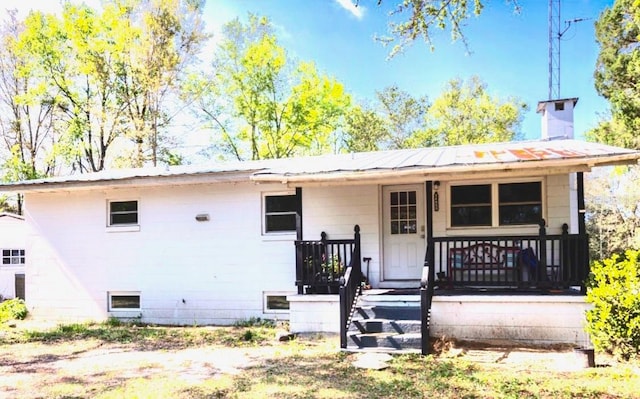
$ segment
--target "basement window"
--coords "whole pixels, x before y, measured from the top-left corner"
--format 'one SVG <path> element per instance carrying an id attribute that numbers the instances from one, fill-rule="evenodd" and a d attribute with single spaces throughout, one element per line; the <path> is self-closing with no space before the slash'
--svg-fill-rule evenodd
<path id="1" fill-rule="evenodd" d="M 264 304 L 263 309 L 264 313 L 288 313 L 290 308 L 290 304 L 286 296 L 290 293 L 279 292 L 264 292 Z"/>
<path id="2" fill-rule="evenodd" d="M 136 311 L 140 310 L 141 306 L 141 297 L 139 292 L 109 292 L 108 303 L 109 307 L 109 311 Z"/>

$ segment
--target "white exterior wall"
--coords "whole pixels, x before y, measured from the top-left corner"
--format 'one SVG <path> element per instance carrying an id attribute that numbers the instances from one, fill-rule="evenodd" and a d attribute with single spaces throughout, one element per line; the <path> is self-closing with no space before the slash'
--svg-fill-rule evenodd
<path id="1" fill-rule="evenodd" d="M 0 216 L 0 256 L 3 249 L 25 249 L 26 243 L 26 224 L 23 220 L 10 216 Z M 0 259 L 0 297 L 5 298 L 15 298 L 15 274 L 25 274 L 25 265 L 19 265 L 3 264 Z M 31 256 L 28 251 L 24 253 L 26 257 Z"/>
<path id="2" fill-rule="evenodd" d="M 369 281 L 376 287 L 380 279 L 381 256 L 380 217 L 380 190 L 378 185 L 369 185 L 365 186 L 311 187 L 303 187 L 303 239 L 319 239 L 323 231 L 327 233 L 329 239 L 346 239 L 353 238 L 355 224 L 359 225 L 361 230 L 361 257 L 371 257 L 369 268 Z M 367 265 L 363 262 L 362 267 L 365 274 Z"/>
<path id="3" fill-rule="evenodd" d="M 35 227 L 27 251 L 27 304 L 34 315 L 51 319 L 76 320 L 100 320 L 108 317 L 107 296 L 109 291 L 132 291 L 141 293 L 141 310 L 125 316 L 140 317 L 142 321 L 164 324 L 226 324 L 251 317 L 286 318 L 287 314 L 263 314 L 263 291 L 294 292 L 295 270 L 294 234 L 277 237 L 262 236 L 261 192 L 282 190 L 282 186 L 256 185 L 246 183 L 168 187 L 44 194 L 31 193 L 26 196 L 27 218 Z M 111 232 L 106 226 L 107 200 L 139 200 L 139 231 Z M 197 222 L 194 215 L 208 212 L 211 221 Z"/>
<path id="4" fill-rule="evenodd" d="M 433 213 L 433 233 L 435 237 L 510 235 L 539 235 L 539 226 L 517 226 L 470 228 L 448 228 L 448 212 L 450 205 L 448 195 L 450 185 L 467 184 L 484 184 L 488 182 L 481 180 L 469 182 L 458 181 L 452 182 L 441 181 L 438 193 L 440 205 L 438 211 Z M 567 223 L 571 233 L 573 228 L 577 230 L 577 226 L 572 226 L 577 222 L 569 215 L 572 211 L 570 200 L 570 177 L 566 175 L 552 175 L 538 178 L 542 181 L 543 191 L 543 209 L 547 234 L 554 235 L 562 233 L 562 224 Z M 498 183 L 507 183 L 525 181 L 533 181 L 530 179 L 506 179 L 494 181 Z M 446 267 L 446 261 L 441 264 Z M 440 264 L 436 258 L 436 265 Z"/>
<path id="5" fill-rule="evenodd" d="M 483 295 L 481 296 L 434 296 L 432 305 L 430 333 L 432 337 L 453 337 L 460 340 L 483 341 L 505 341 L 539 345 L 560 344 L 571 344 L 583 347 L 591 347 L 589 338 L 585 330 L 585 312 L 591 305 L 587 304 L 583 296 L 495 296 Z"/>

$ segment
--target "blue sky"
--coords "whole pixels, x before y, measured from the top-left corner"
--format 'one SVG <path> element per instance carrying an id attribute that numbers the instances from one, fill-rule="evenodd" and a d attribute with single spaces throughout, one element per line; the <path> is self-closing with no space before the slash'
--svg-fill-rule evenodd
<path id="1" fill-rule="evenodd" d="M 377 6 L 377 0 L 360 0 L 359 8 L 351 7 L 351 0 L 210 0 L 205 9 L 209 29 L 216 32 L 223 23 L 235 17 L 245 19 L 248 12 L 268 16 L 277 27 L 281 44 L 294 56 L 301 60 L 314 61 L 320 70 L 338 79 L 359 100 L 373 99 L 375 91 L 394 84 L 416 96 L 426 95 L 432 100 L 442 91 L 447 81 L 457 77 L 465 79 L 476 74 L 486 82 L 490 93 L 499 97 L 518 96 L 528 104 L 530 109 L 525 116 L 522 129 L 526 138 L 537 138 L 540 131 L 540 117 L 535 112 L 537 101 L 548 99 L 548 0 L 520 0 L 521 11 L 518 15 L 504 0 L 487 0 L 481 17 L 469 19 L 465 31 L 471 51 L 470 55 L 461 42 L 452 43 L 449 32 L 434 30 L 435 51 L 431 51 L 422 40 L 417 41 L 403 53 L 388 61 L 389 49 L 374 41 L 372 37 L 387 34 L 388 13 L 396 0 L 383 0 L 381 6 Z M 594 23 L 599 15 L 614 0 L 562 0 L 561 17 L 563 21 L 578 18 L 592 18 L 573 25 L 563 36 L 561 47 L 561 84 L 560 97 L 580 97 L 575 113 L 575 131 L 577 138 L 596 124 L 609 105 L 595 92 L 593 74 L 599 46 L 595 42 Z"/>
<path id="2" fill-rule="evenodd" d="M 360 0 L 359 8 L 352 5 L 355 0 L 208 0 L 204 12 L 208 30 L 214 32 L 214 43 L 223 24 L 236 17 L 246 19 L 248 12 L 268 16 L 277 28 L 281 44 L 298 60 L 313 61 L 321 71 L 338 79 L 357 100 L 365 102 L 373 99 L 375 91 L 394 84 L 416 96 L 426 95 L 432 100 L 442 91 L 447 81 L 457 77 L 465 79 L 476 74 L 485 81 L 491 94 L 501 97 L 518 96 L 528 104 L 530 109 L 525 116 L 522 129 L 526 138 L 537 138 L 540 131 L 540 117 L 535 112 L 537 101 L 548 99 L 548 0 L 518 0 L 522 10 L 518 15 L 505 0 L 486 0 L 482 16 L 468 20 L 465 31 L 471 51 L 470 55 L 461 42 L 452 43 L 449 32 L 434 30 L 435 51 L 431 51 L 420 39 L 403 53 L 387 61 L 389 50 L 372 38 L 387 33 L 388 14 L 397 0 L 383 0 L 379 7 L 376 0 Z M 596 124 L 608 107 L 607 101 L 598 96 L 594 88 L 593 73 L 598 52 L 593 25 L 599 14 L 614 0 L 561 0 L 562 20 L 592 18 L 574 25 L 564 34 L 561 46 L 561 97 L 579 97 L 575 115 L 575 131 L 577 138 Z M 25 13 L 31 8 L 53 13 L 60 10 L 60 0 L 2 0 L 3 8 L 16 8 Z M 90 6 L 99 7 L 99 0 L 84 0 Z"/>

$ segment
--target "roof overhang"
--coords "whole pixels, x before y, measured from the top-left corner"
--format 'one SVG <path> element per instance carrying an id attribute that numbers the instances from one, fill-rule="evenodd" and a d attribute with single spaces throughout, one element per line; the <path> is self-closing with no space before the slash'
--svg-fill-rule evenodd
<path id="1" fill-rule="evenodd" d="M 469 180 L 511 177 L 530 177 L 577 172 L 588 172 L 594 167 L 603 166 L 636 164 L 640 158 L 639 151 L 573 140 L 515 142 L 370 152 L 366 153 L 340 154 L 256 161 L 223 163 L 201 166 L 187 166 L 164 168 L 119 169 L 93 173 L 11 183 L 0 185 L 0 192 L 42 192 L 163 186 L 173 186 L 246 182 L 282 184 L 290 186 L 317 185 L 394 184 L 419 182 L 429 180 Z"/>
<path id="2" fill-rule="evenodd" d="M 314 184 L 327 185 L 347 184 L 351 185 L 381 183 L 405 183 L 429 180 L 445 180 L 454 181 L 514 177 L 526 177 L 552 175 L 579 172 L 589 172 L 593 167 L 634 164 L 640 159 L 640 154 L 635 153 L 596 158 L 543 160 L 517 163 L 499 163 L 405 168 L 401 169 L 382 169 L 362 171 L 339 171 L 309 174 L 279 174 L 266 171 L 257 172 L 251 176 L 252 180 L 259 183 L 279 183 L 293 186 Z"/>

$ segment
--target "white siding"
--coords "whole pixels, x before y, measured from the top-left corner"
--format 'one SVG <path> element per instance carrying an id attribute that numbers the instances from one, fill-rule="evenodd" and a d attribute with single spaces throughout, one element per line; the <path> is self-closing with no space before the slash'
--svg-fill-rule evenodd
<path id="1" fill-rule="evenodd" d="M 303 233 L 304 239 L 319 239 L 322 232 L 326 232 L 329 239 L 343 239 L 352 238 L 354 234 L 354 226 L 359 224 L 361 231 L 361 255 L 372 259 L 369 266 L 369 281 L 376 286 L 379 280 L 381 264 L 379 206 L 380 191 L 378 185 L 368 185 L 366 186 L 310 187 L 303 188 Z M 366 263 L 363 262 L 363 271 L 366 275 Z"/>
<path id="2" fill-rule="evenodd" d="M 26 241 L 26 225 L 24 220 L 18 219 L 11 216 L 2 216 L 0 219 L 0 256 L 3 249 L 25 249 Z M 0 258 L 0 297 L 5 298 L 15 298 L 15 274 L 25 274 L 25 265 L 3 264 Z M 26 256 L 30 255 L 27 251 Z"/>
<path id="3" fill-rule="evenodd" d="M 36 226 L 28 252 L 34 255 L 27 260 L 27 296 L 29 306 L 35 314 L 58 319 L 103 319 L 107 317 L 107 296 L 109 291 L 139 291 L 141 295 L 141 320 L 156 323 L 198 324 L 223 324 L 250 317 L 263 317 L 263 291 L 294 291 L 295 271 L 294 234 L 276 239 L 262 237 L 261 231 L 261 198 L 264 191 L 281 190 L 281 186 L 256 185 L 248 184 L 193 186 L 49 194 L 29 194 L 26 199 L 27 219 Z M 106 226 L 107 200 L 138 199 L 140 230 L 131 232 L 109 232 Z M 195 215 L 208 212 L 211 221 L 197 222 Z"/>

